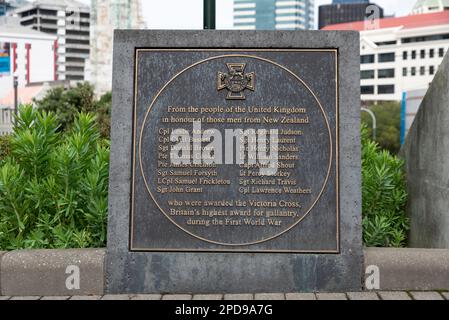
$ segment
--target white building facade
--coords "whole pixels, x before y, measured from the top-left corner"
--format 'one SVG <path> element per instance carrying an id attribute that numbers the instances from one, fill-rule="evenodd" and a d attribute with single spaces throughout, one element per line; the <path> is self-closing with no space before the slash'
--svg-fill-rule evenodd
<path id="1" fill-rule="evenodd" d="M 432 13 L 447 10 L 449 10 L 449 0 L 418 0 L 412 10 L 411 14 L 415 14 Z"/>
<path id="2" fill-rule="evenodd" d="M 10 72 L 0 75 L 0 100 L 13 90 L 13 77 L 15 74 L 18 78 L 18 87 L 22 88 L 33 83 L 53 81 L 55 77 L 55 63 L 56 55 L 55 48 L 56 36 L 50 35 L 14 24 L 0 24 L 0 43 L 8 44 L 10 57 Z"/>
<path id="3" fill-rule="evenodd" d="M 0 42 L 2 59 L 2 63 L 0 75 L 0 136 L 12 131 L 12 112 L 14 105 L 14 101 L 12 98 L 14 90 L 14 76 L 17 76 L 18 84 L 18 103 L 27 103 L 30 99 L 38 90 L 34 85 L 40 83 L 53 81 L 56 76 L 56 36 L 50 35 L 21 26 L 16 22 L 8 22 L 9 18 L 4 18 L 0 23 Z"/>
<path id="4" fill-rule="evenodd" d="M 408 91 L 428 88 L 444 56 L 449 49 L 449 11 L 435 13 L 414 15 L 405 17 L 381 19 L 379 29 L 364 30 L 364 22 L 349 23 L 327 26 L 324 30 L 359 30 L 361 39 L 361 99 L 365 101 L 382 101 L 401 100 L 403 93 Z"/>
<path id="5" fill-rule="evenodd" d="M 314 0 L 234 0 L 234 29 L 251 30 L 257 29 L 260 30 L 306 30 L 314 28 Z"/>
<path id="6" fill-rule="evenodd" d="M 76 1 L 66 0 L 37 0 L 16 10 L 15 13 L 20 19 L 22 25 L 42 32 L 57 36 L 57 80 L 66 80 L 81 81 L 85 80 L 85 61 L 89 58 L 90 42 L 90 11 L 89 7 L 82 3 Z"/>

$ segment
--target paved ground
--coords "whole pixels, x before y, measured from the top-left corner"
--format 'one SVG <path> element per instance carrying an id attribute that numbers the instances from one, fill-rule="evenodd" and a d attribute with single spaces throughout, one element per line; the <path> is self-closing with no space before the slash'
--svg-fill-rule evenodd
<path id="1" fill-rule="evenodd" d="M 249 294 L 196 294 L 192 295 L 186 294 L 169 294 L 163 295 L 157 294 L 135 295 L 115 295 L 93 296 L 66 296 L 60 297 L 42 296 L 0 296 L 0 300 L 449 300 L 449 292 L 421 291 L 380 291 L 376 292 L 359 292 L 337 293 L 271 293 Z"/>

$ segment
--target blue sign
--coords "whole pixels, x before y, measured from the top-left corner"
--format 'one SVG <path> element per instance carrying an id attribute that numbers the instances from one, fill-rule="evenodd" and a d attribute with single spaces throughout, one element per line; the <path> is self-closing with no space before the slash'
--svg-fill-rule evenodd
<path id="1" fill-rule="evenodd" d="M 9 76 L 11 73 L 11 65 L 10 44 L 5 42 L 0 42 L 0 76 Z"/>

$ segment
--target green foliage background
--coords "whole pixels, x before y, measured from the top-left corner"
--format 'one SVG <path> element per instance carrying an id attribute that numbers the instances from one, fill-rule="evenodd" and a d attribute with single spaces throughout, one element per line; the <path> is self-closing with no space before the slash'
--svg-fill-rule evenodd
<path id="1" fill-rule="evenodd" d="M 0 162 L 10 154 L 11 150 L 11 142 L 10 144 L 11 136 L 9 135 L 2 135 L 4 136 L 0 136 Z"/>
<path id="2" fill-rule="evenodd" d="M 0 162 L 0 250 L 9 250 L 25 248 L 67 248 L 104 247 L 106 240 L 107 198 L 108 184 L 109 142 L 100 138 L 94 115 L 85 113 L 74 114 L 74 120 L 67 132 L 60 132 L 57 118 L 54 113 L 40 112 L 30 106 L 24 106 L 20 108 L 15 129 L 11 137 L 11 153 Z"/>
<path id="3" fill-rule="evenodd" d="M 382 103 L 368 107 L 375 114 L 377 121 L 377 126 L 376 141 L 382 149 L 388 150 L 393 154 L 398 154 L 400 147 L 400 121 L 401 107 L 399 102 L 382 102 Z M 366 112 L 362 112 L 362 123 L 366 124 L 369 137 L 372 137 L 372 119 Z"/>
<path id="4" fill-rule="evenodd" d="M 57 115 L 60 125 L 60 130 L 65 131 L 70 129 L 78 112 L 91 113 L 95 113 L 97 125 L 100 133 L 103 138 L 109 138 L 110 134 L 110 114 L 112 97 L 110 92 L 103 95 L 98 100 L 95 98 L 93 85 L 86 83 L 78 83 L 75 87 L 68 89 L 61 87 L 57 87 L 50 90 L 42 100 L 34 100 L 36 107 L 42 111 L 51 112 Z"/>
<path id="5" fill-rule="evenodd" d="M 370 140 L 370 136 L 366 126 L 362 126 L 362 203 L 363 225 L 363 238 L 365 246 L 374 247 L 403 247 L 406 243 L 407 232 L 409 228 L 409 221 L 405 211 L 407 197 L 405 181 L 405 174 L 403 169 L 404 163 L 403 161 L 386 150 L 382 150 L 377 143 Z"/>

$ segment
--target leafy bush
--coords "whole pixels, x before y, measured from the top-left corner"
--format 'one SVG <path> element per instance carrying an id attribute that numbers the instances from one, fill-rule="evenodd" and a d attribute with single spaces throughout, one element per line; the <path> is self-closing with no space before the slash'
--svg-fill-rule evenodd
<path id="1" fill-rule="evenodd" d="M 405 245 L 406 241 L 406 234 L 409 227 L 409 222 L 405 212 L 405 208 L 407 196 L 405 185 L 405 180 L 403 168 L 403 161 L 392 155 L 387 150 L 380 150 L 379 145 L 368 138 L 369 134 L 366 126 L 362 126 L 362 201 L 363 223 L 363 238 L 365 246 L 384 247 L 400 247 Z"/>
<path id="2" fill-rule="evenodd" d="M 4 136 L 0 136 L 0 163 L 1 163 L 3 159 L 7 157 L 10 153 L 11 152 L 10 149 L 11 148 L 10 143 L 10 135 L 2 135 Z"/>
<path id="3" fill-rule="evenodd" d="M 383 103 L 369 107 L 370 110 L 375 114 L 377 121 L 377 127 L 376 140 L 381 148 L 389 151 L 393 154 L 398 154 L 400 147 L 400 118 L 401 108 L 399 102 L 383 102 Z M 362 122 L 368 125 L 368 135 L 372 138 L 372 119 L 366 112 L 362 112 Z"/>
<path id="4" fill-rule="evenodd" d="M 101 140 L 93 114 L 80 113 L 76 116 L 70 130 L 66 133 L 58 132 L 58 121 L 55 114 L 38 111 L 30 106 L 24 106 L 20 108 L 16 126 L 11 138 L 11 155 L 5 158 L 0 167 L 0 250 L 8 250 L 24 248 L 68 248 L 101 247 L 105 245 L 106 235 L 109 147 L 108 142 Z"/>
<path id="5" fill-rule="evenodd" d="M 68 89 L 61 87 L 57 87 L 50 90 L 42 100 L 33 100 L 38 109 L 48 112 L 52 112 L 57 115 L 60 123 L 60 129 L 63 131 L 70 130 L 76 116 L 80 112 L 91 113 L 95 113 L 97 125 L 103 138 L 109 138 L 110 132 L 110 123 L 111 93 L 107 93 L 98 100 L 95 99 L 93 86 L 88 83 L 78 83 L 75 87 Z"/>

